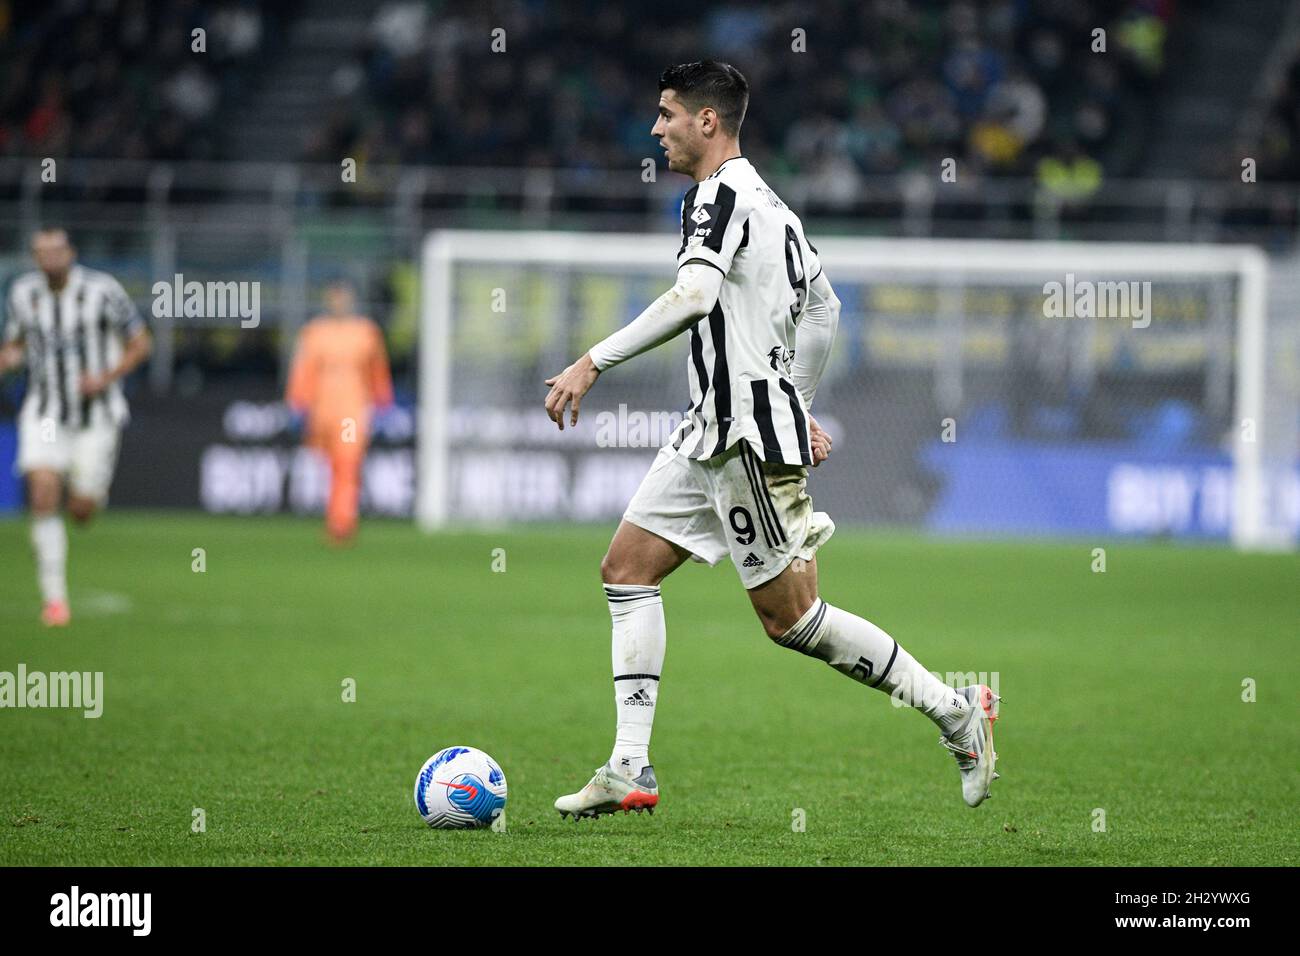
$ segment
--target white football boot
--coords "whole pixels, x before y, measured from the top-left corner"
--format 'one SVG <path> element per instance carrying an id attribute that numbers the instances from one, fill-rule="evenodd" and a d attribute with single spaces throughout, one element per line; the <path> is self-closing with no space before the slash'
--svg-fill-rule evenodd
<path id="1" fill-rule="evenodd" d="M 626 777 L 606 765 L 596 770 L 592 779 L 578 792 L 560 797 L 553 803 L 563 818 L 572 813 L 575 821 L 583 817 L 596 817 L 603 814 L 611 814 L 620 810 L 624 812 L 648 810 L 652 815 L 658 800 L 658 791 L 653 766 L 647 765 L 636 779 Z"/>
<path id="2" fill-rule="evenodd" d="M 983 684 L 954 689 L 966 698 L 969 705 L 967 717 L 951 731 L 940 736 L 940 743 L 954 754 L 961 776 L 964 801 L 973 809 L 990 796 L 990 783 L 999 777 L 994 768 L 997 757 L 994 747 L 992 725 L 997 720 L 1000 697 Z"/>

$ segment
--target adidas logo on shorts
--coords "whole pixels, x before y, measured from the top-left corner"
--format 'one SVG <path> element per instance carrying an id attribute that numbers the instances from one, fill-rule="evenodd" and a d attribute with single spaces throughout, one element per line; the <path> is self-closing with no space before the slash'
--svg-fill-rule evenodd
<path id="1" fill-rule="evenodd" d="M 751 551 L 742 564 L 742 567 L 749 568 L 762 566 L 764 565 L 764 561 Z"/>

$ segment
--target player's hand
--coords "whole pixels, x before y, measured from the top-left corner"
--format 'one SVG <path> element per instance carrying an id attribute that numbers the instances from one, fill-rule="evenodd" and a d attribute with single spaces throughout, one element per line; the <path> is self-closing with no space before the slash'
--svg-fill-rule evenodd
<path id="1" fill-rule="evenodd" d="M 17 368 L 22 362 L 23 354 L 21 346 L 14 344 L 10 344 L 0 347 L 0 375 L 4 375 L 11 370 Z"/>
<path id="2" fill-rule="evenodd" d="M 594 365 L 588 353 L 584 355 L 560 374 L 547 379 L 544 384 L 552 386 L 545 401 L 546 410 L 549 418 L 556 423 L 562 432 L 564 428 L 565 407 L 572 403 L 571 419 L 570 424 L 575 426 L 578 420 L 580 401 L 594 383 L 600 372 Z"/>
<path id="3" fill-rule="evenodd" d="M 821 462 L 828 459 L 831 451 L 832 441 L 830 434 L 825 431 L 813 417 L 809 415 L 810 427 L 810 441 L 813 457 L 813 467 L 817 467 Z"/>
<path id="4" fill-rule="evenodd" d="M 112 382 L 112 377 L 106 374 L 84 373 L 80 380 L 80 392 L 82 396 L 92 397 L 100 394 L 106 390 Z"/>

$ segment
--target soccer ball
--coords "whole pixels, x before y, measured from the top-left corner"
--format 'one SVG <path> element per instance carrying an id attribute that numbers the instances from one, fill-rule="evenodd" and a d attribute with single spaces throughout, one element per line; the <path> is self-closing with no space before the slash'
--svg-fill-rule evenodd
<path id="1" fill-rule="evenodd" d="M 507 799 L 507 786 L 504 774 L 496 762 L 484 752 L 471 747 L 455 746 L 439 751 L 427 760 L 418 774 L 414 791 L 415 805 L 429 827 L 447 829 L 465 829 L 489 826 L 503 810 Z"/>

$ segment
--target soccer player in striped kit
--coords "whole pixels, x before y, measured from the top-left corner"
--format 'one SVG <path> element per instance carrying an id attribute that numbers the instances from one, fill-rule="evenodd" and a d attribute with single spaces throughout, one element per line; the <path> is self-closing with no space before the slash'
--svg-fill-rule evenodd
<path id="1" fill-rule="evenodd" d="M 19 415 L 17 469 L 26 479 L 31 520 L 31 536 L 43 605 L 40 619 L 49 627 L 70 623 L 66 571 L 68 543 L 61 507 L 66 484 L 68 513 L 83 526 L 105 505 L 117 458 L 121 430 L 129 416 L 121 381 L 148 358 L 153 344 L 148 327 L 122 286 L 112 276 L 76 264 L 76 252 L 62 228 L 43 228 L 34 234 L 30 249 L 39 269 L 17 277 L 10 286 L 0 359 L 0 374 L 26 364 L 28 375 L 26 394 Z"/>
<path id="2" fill-rule="evenodd" d="M 832 440 L 809 413 L 838 324 L 839 303 L 797 216 L 775 195 L 740 151 L 738 137 L 748 103 L 748 83 L 728 64 L 708 61 L 673 66 L 660 77 L 659 117 L 650 133 L 661 140 L 670 169 L 696 181 L 683 200 L 676 284 L 633 321 L 598 344 L 560 374 L 547 380 L 546 410 L 562 430 L 569 405 L 575 425 L 581 399 L 603 371 L 690 330 L 687 369 L 692 401 L 688 413 L 659 454 L 625 512 L 600 568 L 613 624 L 612 650 L 617 726 L 612 756 L 582 789 L 555 800 L 557 810 L 576 819 L 619 811 L 654 809 L 660 796 L 648 749 L 665 651 L 665 624 L 659 583 L 689 558 L 713 565 L 729 554 L 767 635 L 779 645 L 824 661 L 842 673 L 924 713 L 941 731 L 940 742 L 956 757 L 966 804 L 979 806 L 995 778 L 992 730 L 998 700 L 985 685 L 951 689 L 924 668 L 885 631 L 863 618 L 823 600 L 818 594 L 816 552 L 835 530 L 827 514 L 815 511 L 805 488 L 807 472 L 829 457 Z"/>

